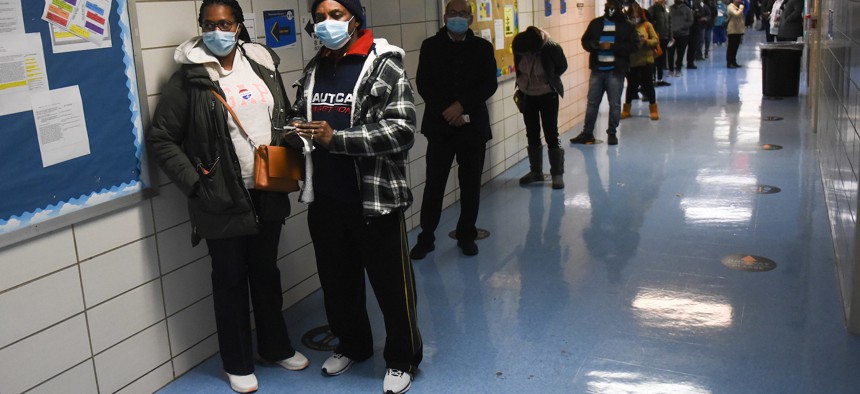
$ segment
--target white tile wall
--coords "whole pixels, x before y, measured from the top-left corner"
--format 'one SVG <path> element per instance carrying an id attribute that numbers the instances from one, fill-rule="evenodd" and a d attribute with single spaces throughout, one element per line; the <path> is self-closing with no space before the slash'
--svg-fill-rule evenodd
<path id="1" fill-rule="evenodd" d="M 114 392 L 151 392 L 217 352 L 206 244 L 190 247 L 190 231 L 185 198 L 159 170 L 160 195 L 136 206 L 124 209 L 0 250 L 0 317 L 14 313 L 22 317 L 0 327 L 0 393 L 18 393 L 35 387 L 34 392 Z M 176 45 L 199 33 L 196 22 L 200 1 L 188 0 L 136 1 L 145 84 L 150 114 L 155 108 L 163 83 L 177 68 L 171 57 Z M 437 0 L 364 0 L 375 34 L 405 49 L 407 75 L 414 79 L 422 40 L 437 33 L 439 13 Z M 544 27 L 555 26 L 573 69 L 564 77 L 568 91 L 558 118 L 572 127 L 583 115 L 587 64 L 577 37 L 593 14 L 593 7 L 587 7 L 584 17 L 554 15 L 550 21 L 543 19 L 543 2 L 520 1 L 519 10 L 521 28 L 536 21 Z M 306 224 L 306 207 L 292 195 L 293 216 L 286 222 L 279 251 L 285 306 L 292 305 L 320 287 Z M 525 145 L 522 119 L 512 106 L 513 81 L 504 81 L 490 103 L 494 138 L 489 145 L 483 181 L 493 178 L 522 159 Z M 425 178 L 426 137 L 418 135 L 410 152 L 409 179 L 416 200 L 407 213 L 407 226 L 417 227 Z M 299 18 L 308 15 L 306 0 L 239 0 L 244 10 L 256 14 L 261 27 L 263 10 L 294 8 Z M 290 98 L 294 99 L 292 86 L 305 62 L 300 46 L 276 50 L 282 58 L 281 70 Z M 443 206 L 454 204 L 459 194 L 454 165 L 447 183 Z M 423 99 L 416 95 L 419 125 L 424 111 Z"/>
<path id="2" fill-rule="evenodd" d="M 73 235 L 70 227 L 68 227 L 28 241 L 0 250 L 0 276 L 0 292 L 71 265 L 77 263 Z"/>
<path id="3" fill-rule="evenodd" d="M 89 309 L 87 313 L 93 351 L 97 354 L 156 323 L 165 319 L 162 297 L 161 280 L 154 280 L 108 301 L 93 308 Z"/>
<path id="4" fill-rule="evenodd" d="M 73 226 L 79 259 L 84 260 L 139 239 L 154 233 L 152 210 L 149 202 L 145 201 L 137 205 L 77 224 Z"/>
<path id="5" fill-rule="evenodd" d="M 215 325 L 214 308 L 211 295 L 168 318 L 167 324 L 170 330 L 170 347 L 173 354 L 178 354 L 186 350 L 216 332 Z"/>
<path id="6" fill-rule="evenodd" d="M 100 354 L 94 357 L 100 392 L 114 392 L 152 371 L 162 364 L 170 360 L 170 354 L 168 346 L 166 323 L 162 322 L 143 331 Z"/>
<path id="7" fill-rule="evenodd" d="M 151 236 L 124 246 L 84 262 L 80 264 L 81 277 L 86 305 L 91 307 L 158 277 L 159 273 L 157 253 L 155 237 Z"/>
<path id="8" fill-rule="evenodd" d="M 7 393 L 20 393 L 53 377 L 91 357 L 85 317 L 81 314 L 74 317 L 7 347 L 0 349 L 0 392 Z"/>
<path id="9" fill-rule="evenodd" d="M 165 302 L 165 310 L 168 316 L 170 316 L 182 309 L 204 298 L 208 295 L 212 293 L 212 288 L 210 276 L 211 270 L 211 259 L 208 256 L 183 267 L 166 275 L 162 278 L 163 282 Z"/>
<path id="10" fill-rule="evenodd" d="M 92 360 L 88 360 L 39 385 L 27 393 L 34 394 L 76 393 L 98 393 Z"/>
<path id="11" fill-rule="evenodd" d="M 14 289 L 4 294 L 0 301 L 0 316 L 4 316 L 0 325 L 0 349 L 34 332 L 38 331 L 83 311 L 83 303 L 80 287 L 79 275 L 77 267 L 71 267 L 42 279 Z"/>

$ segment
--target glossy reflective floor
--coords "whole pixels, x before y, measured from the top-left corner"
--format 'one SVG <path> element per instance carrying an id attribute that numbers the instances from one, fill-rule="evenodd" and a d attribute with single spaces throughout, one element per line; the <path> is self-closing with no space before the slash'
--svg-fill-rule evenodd
<path id="1" fill-rule="evenodd" d="M 709 59 L 657 91 L 662 120 L 649 121 L 646 104 L 634 101 L 634 118 L 622 121 L 619 145 L 572 146 L 566 142 L 578 129 L 563 136 L 567 158 L 564 190 L 552 191 L 548 184 L 521 188 L 516 181 L 527 170 L 525 161 L 484 187 L 479 225 L 492 235 L 479 243 L 480 255 L 464 258 L 446 233 L 456 225 L 457 205 L 444 212 L 436 250 L 415 265 L 419 294 L 419 322 L 425 342 L 425 359 L 410 393 L 860 393 L 860 338 L 846 334 L 835 277 L 832 243 L 824 205 L 814 136 L 810 131 L 804 86 L 799 97 L 763 101 L 761 83 L 761 63 L 756 43 L 763 38 L 755 32 L 746 37 L 739 56 L 743 69 L 727 70 L 724 66 L 725 47 L 717 47 Z M 382 358 L 383 330 L 378 310 L 373 302 L 377 355 L 338 377 L 324 378 L 318 370 L 329 353 L 311 350 L 300 344 L 302 334 L 326 323 L 319 291 L 285 313 L 296 345 L 312 360 L 311 368 L 298 373 L 261 365 L 257 370 L 261 392 L 380 392 L 385 368 Z M 220 359 L 213 357 L 164 389 L 163 393 L 231 393 L 220 371 Z M 596 136 L 604 141 L 607 107 L 603 105 Z M 768 266 L 749 255 L 771 259 L 777 266 L 771 271 L 754 271 Z M 741 272 L 722 263 L 729 255 L 739 255 L 733 266 L 754 270 Z M 781 150 L 763 150 L 765 144 L 780 145 Z"/>

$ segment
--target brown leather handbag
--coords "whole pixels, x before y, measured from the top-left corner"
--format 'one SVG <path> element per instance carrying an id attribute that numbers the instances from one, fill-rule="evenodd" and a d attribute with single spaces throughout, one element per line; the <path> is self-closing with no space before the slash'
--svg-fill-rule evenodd
<path id="1" fill-rule="evenodd" d="M 256 145 L 250 138 L 233 110 L 215 90 L 211 89 L 212 93 L 224 106 L 228 110 L 244 136 L 255 149 L 255 165 L 254 174 L 255 188 L 261 190 L 287 193 L 300 190 L 298 181 L 303 179 L 303 159 L 300 153 L 286 147 L 270 145 Z"/>

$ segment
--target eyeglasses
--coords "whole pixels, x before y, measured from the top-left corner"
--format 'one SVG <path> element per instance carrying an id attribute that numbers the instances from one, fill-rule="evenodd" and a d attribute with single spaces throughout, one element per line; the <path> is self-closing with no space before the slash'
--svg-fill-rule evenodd
<path id="1" fill-rule="evenodd" d="M 216 29 L 216 28 L 221 31 L 232 31 L 233 26 L 237 23 L 227 20 L 221 20 L 216 22 L 208 21 L 204 21 L 201 26 L 204 31 L 212 31 Z"/>
<path id="2" fill-rule="evenodd" d="M 457 17 L 468 18 L 471 16 L 471 12 L 467 11 L 455 12 L 457 11 L 449 11 L 445 13 L 445 16 L 450 18 L 453 17 Z"/>

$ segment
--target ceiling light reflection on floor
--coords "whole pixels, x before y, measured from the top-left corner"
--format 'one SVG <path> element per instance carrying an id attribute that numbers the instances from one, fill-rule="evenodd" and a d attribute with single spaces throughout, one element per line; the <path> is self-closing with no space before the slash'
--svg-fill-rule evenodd
<path id="1" fill-rule="evenodd" d="M 708 389 L 700 386 L 694 382 L 684 381 L 671 381 L 671 377 L 665 375 L 655 376 L 647 376 L 641 373 L 609 371 L 592 371 L 586 374 L 589 380 L 587 384 L 588 388 L 588 392 L 603 393 L 635 393 L 639 394 L 652 393 L 673 393 L 696 394 L 707 394 L 712 392 Z"/>
<path id="2" fill-rule="evenodd" d="M 641 324 L 647 327 L 671 329 L 675 331 L 700 331 L 704 329 L 723 329 L 731 326 L 733 322 L 733 306 L 724 298 L 719 296 L 680 292 L 658 289 L 642 288 L 631 303 L 635 315 L 639 320 Z"/>

